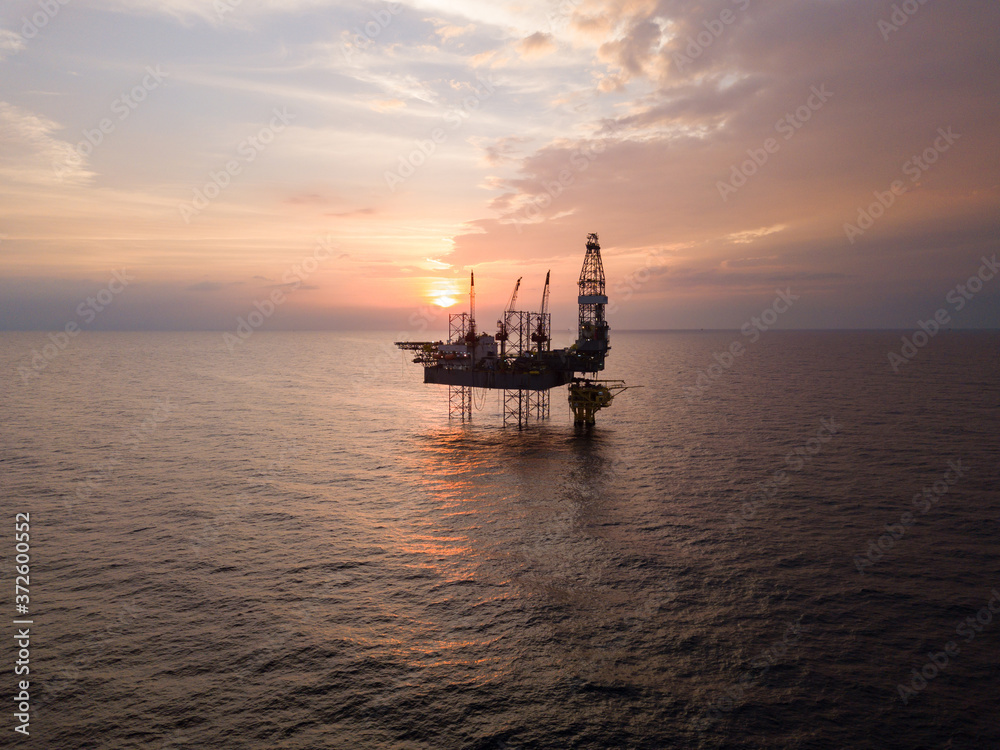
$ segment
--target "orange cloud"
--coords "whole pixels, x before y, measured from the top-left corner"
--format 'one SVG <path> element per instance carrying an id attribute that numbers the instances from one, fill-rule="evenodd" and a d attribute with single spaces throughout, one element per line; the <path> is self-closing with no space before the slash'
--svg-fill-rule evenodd
<path id="1" fill-rule="evenodd" d="M 523 39 L 517 46 L 517 50 L 524 56 L 530 58 L 539 58 L 549 54 L 557 49 L 557 45 L 552 35 L 539 31 Z"/>

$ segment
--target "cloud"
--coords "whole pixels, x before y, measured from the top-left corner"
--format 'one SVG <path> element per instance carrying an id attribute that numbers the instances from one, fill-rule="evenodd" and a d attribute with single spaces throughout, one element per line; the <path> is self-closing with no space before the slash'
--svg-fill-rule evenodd
<path id="1" fill-rule="evenodd" d="M 24 41 L 19 34 L 6 29 L 0 28 L 0 61 L 24 49 L 25 45 Z"/>
<path id="2" fill-rule="evenodd" d="M 768 235 L 785 230 L 787 226 L 783 224 L 779 224 L 774 226 L 736 232 L 727 235 L 723 238 L 735 244 L 748 244 Z M 760 260 L 759 258 L 753 260 Z"/>
<path id="3" fill-rule="evenodd" d="M 395 99 L 376 100 L 370 104 L 371 108 L 379 112 L 389 112 L 395 110 L 406 108 L 406 103 L 400 99 L 394 98 Z"/>
<path id="4" fill-rule="evenodd" d="M 334 201 L 318 193 L 299 193 L 285 199 L 285 202 L 292 205 L 326 205 Z"/>
<path id="5" fill-rule="evenodd" d="M 737 258 L 724 261 L 723 267 L 728 268 L 744 268 L 776 265 L 778 261 L 778 256 L 772 255 L 773 256 L 759 257 Z"/>
<path id="6" fill-rule="evenodd" d="M 801 284 L 810 283 L 814 289 L 817 282 L 845 281 L 851 277 L 847 274 L 828 271 L 784 271 L 778 270 L 755 272 L 729 270 L 723 263 L 722 265 L 707 267 L 663 267 L 650 269 L 650 274 L 661 279 L 660 288 L 681 288 L 688 290 L 705 287 L 736 288 L 768 288 L 779 285 L 794 285 L 798 288 Z"/>
<path id="7" fill-rule="evenodd" d="M 239 285 L 245 283 L 240 281 L 232 282 L 204 281 L 185 287 L 185 291 L 206 292 L 214 292 L 223 290 L 227 287 Z"/>
<path id="8" fill-rule="evenodd" d="M 515 135 L 492 139 L 484 139 L 472 138 L 472 142 L 482 149 L 486 163 L 491 166 L 512 162 L 516 159 L 523 158 L 521 147 L 531 142 L 531 138 Z"/>
<path id="9" fill-rule="evenodd" d="M 191 25 L 199 21 L 217 25 L 224 23 L 244 27 L 248 18 L 265 18 L 275 15 L 288 15 L 308 9 L 335 4 L 336 0 L 214 0 L 210 2 L 203 0 L 97 0 L 94 4 L 118 12 L 139 15 L 156 15 L 165 16 L 185 25 Z"/>
<path id="10" fill-rule="evenodd" d="M 674 268 L 665 278 L 702 287 L 733 287 L 785 281 L 847 288 L 863 278 L 889 271 L 905 257 L 920 255 L 905 271 L 925 280 L 939 274 L 956 246 L 971 259 L 991 248 L 997 230 L 998 184 L 983 155 L 1000 153 L 1000 134 L 993 125 L 1000 114 L 1000 84 L 989 66 L 982 64 L 996 43 L 990 30 L 1000 24 L 1000 6 L 961 2 L 958 6 L 928 5 L 888 42 L 879 33 L 880 9 L 856 0 L 835 3 L 780 0 L 769 4 L 657 2 L 580 4 L 570 27 L 601 28 L 602 41 L 593 47 L 591 97 L 572 134 L 554 135 L 533 151 L 518 154 L 501 139 L 485 151 L 493 174 L 483 183 L 493 188 L 489 215 L 469 222 L 446 260 L 461 266 L 483 257 L 521 263 L 553 248 L 571 246 L 589 231 L 597 231 L 623 249 L 672 242 L 690 243 L 694 265 Z M 855 247 L 848 242 L 843 227 L 895 180 L 903 180 L 907 190 Z M 962 137 L 913 183 L 906 172 L 949 124 Z M 753 247 L 752 259 L 769 258 L 766 275 L 742 272 L 756 260 L 729 260 L 734 247 Z M 728 8 L 734 12 L 719 34 L 701 34 Z M 742 170 L 740 188 L 723 197 L 718 187 Z M 936 238 L 933 249 L 917 238 L 929 232 Z M 618 113 L 607 117 L 602 102 L 612 103 Z M 772 154 L 762 150 L 769 138 L 778 149 Z"/>
<path id="11" fill-rule="evenodd" d="M 454 38 L 470 34 L 476 30 L 475 24 L 469 24 L 460 26 L 444 20 L 436 18 L 428 18 L 427 21 L 434 24 L 435 28 L 435 34 L 444 42 Z"/>
<path id="12" fill-rule="evenodd" d="M 556 43 L 554 37 L 550 34 L 539 31 L 523 39 L 517 46 L 517 51 L 524 56 L 530 58 L 535 58 L 542 57 L 556 50 L 558 45 Z"/>
<path id="13" fill-rule="evenodd" d="M 109 9 L 118 12 L 139 15 L 163 15 L 183 24 L 190 24 L 197 20 L 213 23 L 221 23 L 229 13 L 233 12 L 243 4 L 243 0 L 220 0 L 216 3 L 199 2 L 199 0 L 104 0 L 103 5 Z"/>
<path id="14" fill-rule="evenodd" d="M 598 57 L 615 65 L 619 71 L 613 78 L 620 87 L 636 76 L 656 76 L 658 68 L 658 64 L 662 58 L 658 54 L 662 44 L 662 31 L 659 25 L 651 20 L 643 20 L 632 24 L 626 34 L 621 38 L 602 44 L 598 50 Z"/>
<path id="15" fill-rule="evenodd" d="M 46 28 L 52 45 L 0 33 L 0 56 L 17 53 L 0 113 L 0 186 L 4 274 L 45 273 L 55 265 L 82 276 L 101 264 L 139 260 L 148 273 L 169 278 L 193 309 L 162 313 L 184 322 L 198 310 L 244 310 L 252 273 L 275 279 L 332 226 L 351 256 L 296 304 L 379 305 L 416 299 L 432 257 L 457 269 L 485 266 L 482 299 L 488 299 L 487 270 L 506 280 L 511 267 L 549 265 L 575 277 L 586 232 L 601 232 L 609 280 L 625 278 L 657 248 L 675 248 L 648 286 L 635 293 L 654 313 L 685 297 L 689 317 L 724 308 L 779 280 L 830 293 L 828 310 L 884 310 L 907 289 L 934 292 L 980 254 L 992 253 L 1000 228 L 995 154 L 1000 153 L 1000 85 L 992 69 L 1000 5 L 969 0 L 925 4 L 887 41 L 877 25 L 891 9 L 859 0 L 576 0 L 531 6 L 476 0 L 412 0 L 372 37 L 358 36 L 382 3 L 329 0 L 87 0 L 74 10 L 84 35 L 59 22 Z M 273 107 L 287 105 L 296 115 L 294 136 L 284 135 L 239 173 L 190 226 L 178 221 L 177 206 L 219 170 Z M 149 54 L 170 71 L 169 85 L 127 117 L 90 157 L 74 153 L 75 143 L 108 112 L 108 100 L 150 62 Z M 906 192 L 852 245 L 842 229 L 898 180 Z M 389 190 L 385 176 L 441 127 L 447 135 L 399 189 Z M 932 147 L 942 127 L 961 135 L 912 181 L 907 170 Z M 479 72 L 488 73 L 495 92 L 476 109 L 462 109 Z M 241 277 L 249 286 L 220 289 L 211 286 Z M 60 184 L 54 172 L 59 160 L 72 161 Z M 815 107 L 815 89 L 832 92 Z"/>
<path id="16" fill-rule="evenodd" d="M 49 185 L 62 183 L 68 185 L 86 184 L 94 175 L 87 167 L 87 159 L 70 143 L 54 137 L 53 133 L 61 129 L 58 124 L 46 118 L 6 102 L 0 102 L 0 177 L 15 183 Z"/>
<path id="17" fill-rule="evenodd" d="M 371 207 L 363 208 L 339 212 L 333 212 L 324 214 L 328 216 L 339 217 L 370 216 L 378 213 L 376 208 Z"/>

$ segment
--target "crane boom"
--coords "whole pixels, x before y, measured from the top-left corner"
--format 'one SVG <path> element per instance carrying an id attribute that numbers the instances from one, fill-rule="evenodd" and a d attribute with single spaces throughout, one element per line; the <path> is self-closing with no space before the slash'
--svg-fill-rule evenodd
<path id="1" fill-rule="evenodd" d="M 517 297 L 520 284 L 523 277 L 519 277 L 517 280 L 512 294 L 505 309 L 506 312 L 510 312 L 514 310 L 514 306 L 516 302 Z"/>
<path id="2" fill-rule="evenodd" d="M 541 310 L 542 317 L 548 312 L 548 306 L 550 290 L 550 271 L 547 271 L 547 273 L 543 291 Z"/>
<path id="3" fill-rule="evenodd" d="M 535 330 L 531 335 L 531 340 L 538 345 L 538 351 L 542 351 L 548 349 L 548 344 L 550 340 L 550 330 L 548 310 L 549 295 L 550 271 L 548 271 L 546 277 L 543 293 L 541 310 L 537 317 L 537 324 Z"/>
<path id="4" fill-rule="evenodd" d="M 501 344 L 501 359 L 505 358 L 506 350 L 506 343 L 510 334 L 508 328 L 508 320 L 513 312 L 520 284 L 523 277 L 519 277 L 516 283 L 512 294 L 505 309 L 503 317 L 497 322 L 498 328 L 498 332 L 496 338 Z"/>

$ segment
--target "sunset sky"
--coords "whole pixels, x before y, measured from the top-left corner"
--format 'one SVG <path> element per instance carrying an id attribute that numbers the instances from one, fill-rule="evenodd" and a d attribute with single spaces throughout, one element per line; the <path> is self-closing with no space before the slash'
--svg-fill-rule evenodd
<path id="1" fill-rule="evenodd" d="M 960 312 L 945 300 L 1000 250 L 1000 4 L 983 0 L 714 0 L 567 0 L 532 3 L 430 0 L 401 3 L 289 0 L 8 0 L 0 15 L 0 329 L 60 329 L 75 320 L 85 329 L 229 329 L 278 289 L 284 296 L 266 328 L 412 330 L 417 319 L 439 322 L 466 305 L 469 269 L 475 269 L 480 321 L 493 321 L 521 275 L 521 307 L 537 307 L 546 270 L 552 268 L 554 328 L 574 325 L 576 284 L 588 231 L 600 233 L 614 329 L 736 328 L 771 304 L 779 288 L 800 297 L 779 321 L 783 328 L 910 328 L 947 307 L 955 327 L 1000 327 L 1000 277 L 985 279 Z M 123 269 L 130 280 L 90 322 L 77 311 Z"/>

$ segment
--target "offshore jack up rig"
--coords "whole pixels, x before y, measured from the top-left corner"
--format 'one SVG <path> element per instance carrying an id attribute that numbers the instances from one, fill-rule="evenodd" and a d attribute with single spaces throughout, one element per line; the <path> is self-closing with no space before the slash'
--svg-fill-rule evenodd
<path id="1" fill-rule="evenodd" d="M 605 317 L 605 278 L 597 234 L 591 233 L 587 239 L 585 256 L 579 280 L 579 317 L 578 338 L 571 347 L 551 350 L 551 315 L 548 310 L 549 278 L 547 273 L 540 312 L 514 310 L 521 279 L 518 280 L 494 335 L 477 330 L 475 318 L 475 294 L 474 271 L 471 275 L 470 312 L 449 315 L 449 342 L 395 342 L 399 348 L 418 352 L 413 361 L 424 365 L 424 382 L 449 385 L 449 417 L 472 420 L 473 388 L 503 390 L 503 425 L 515 424 L 522 430 L 531 418 L 544 419 L 549 417 L 549 390 L 569 383 L 569 402 L 576 425 L 593 426 L 597 411 L 610 405 L 614 396 L 627 388 L 622 380 L 596 380 L 586 375 L 603 371 L 609 344 L 609 326 Z"/>

